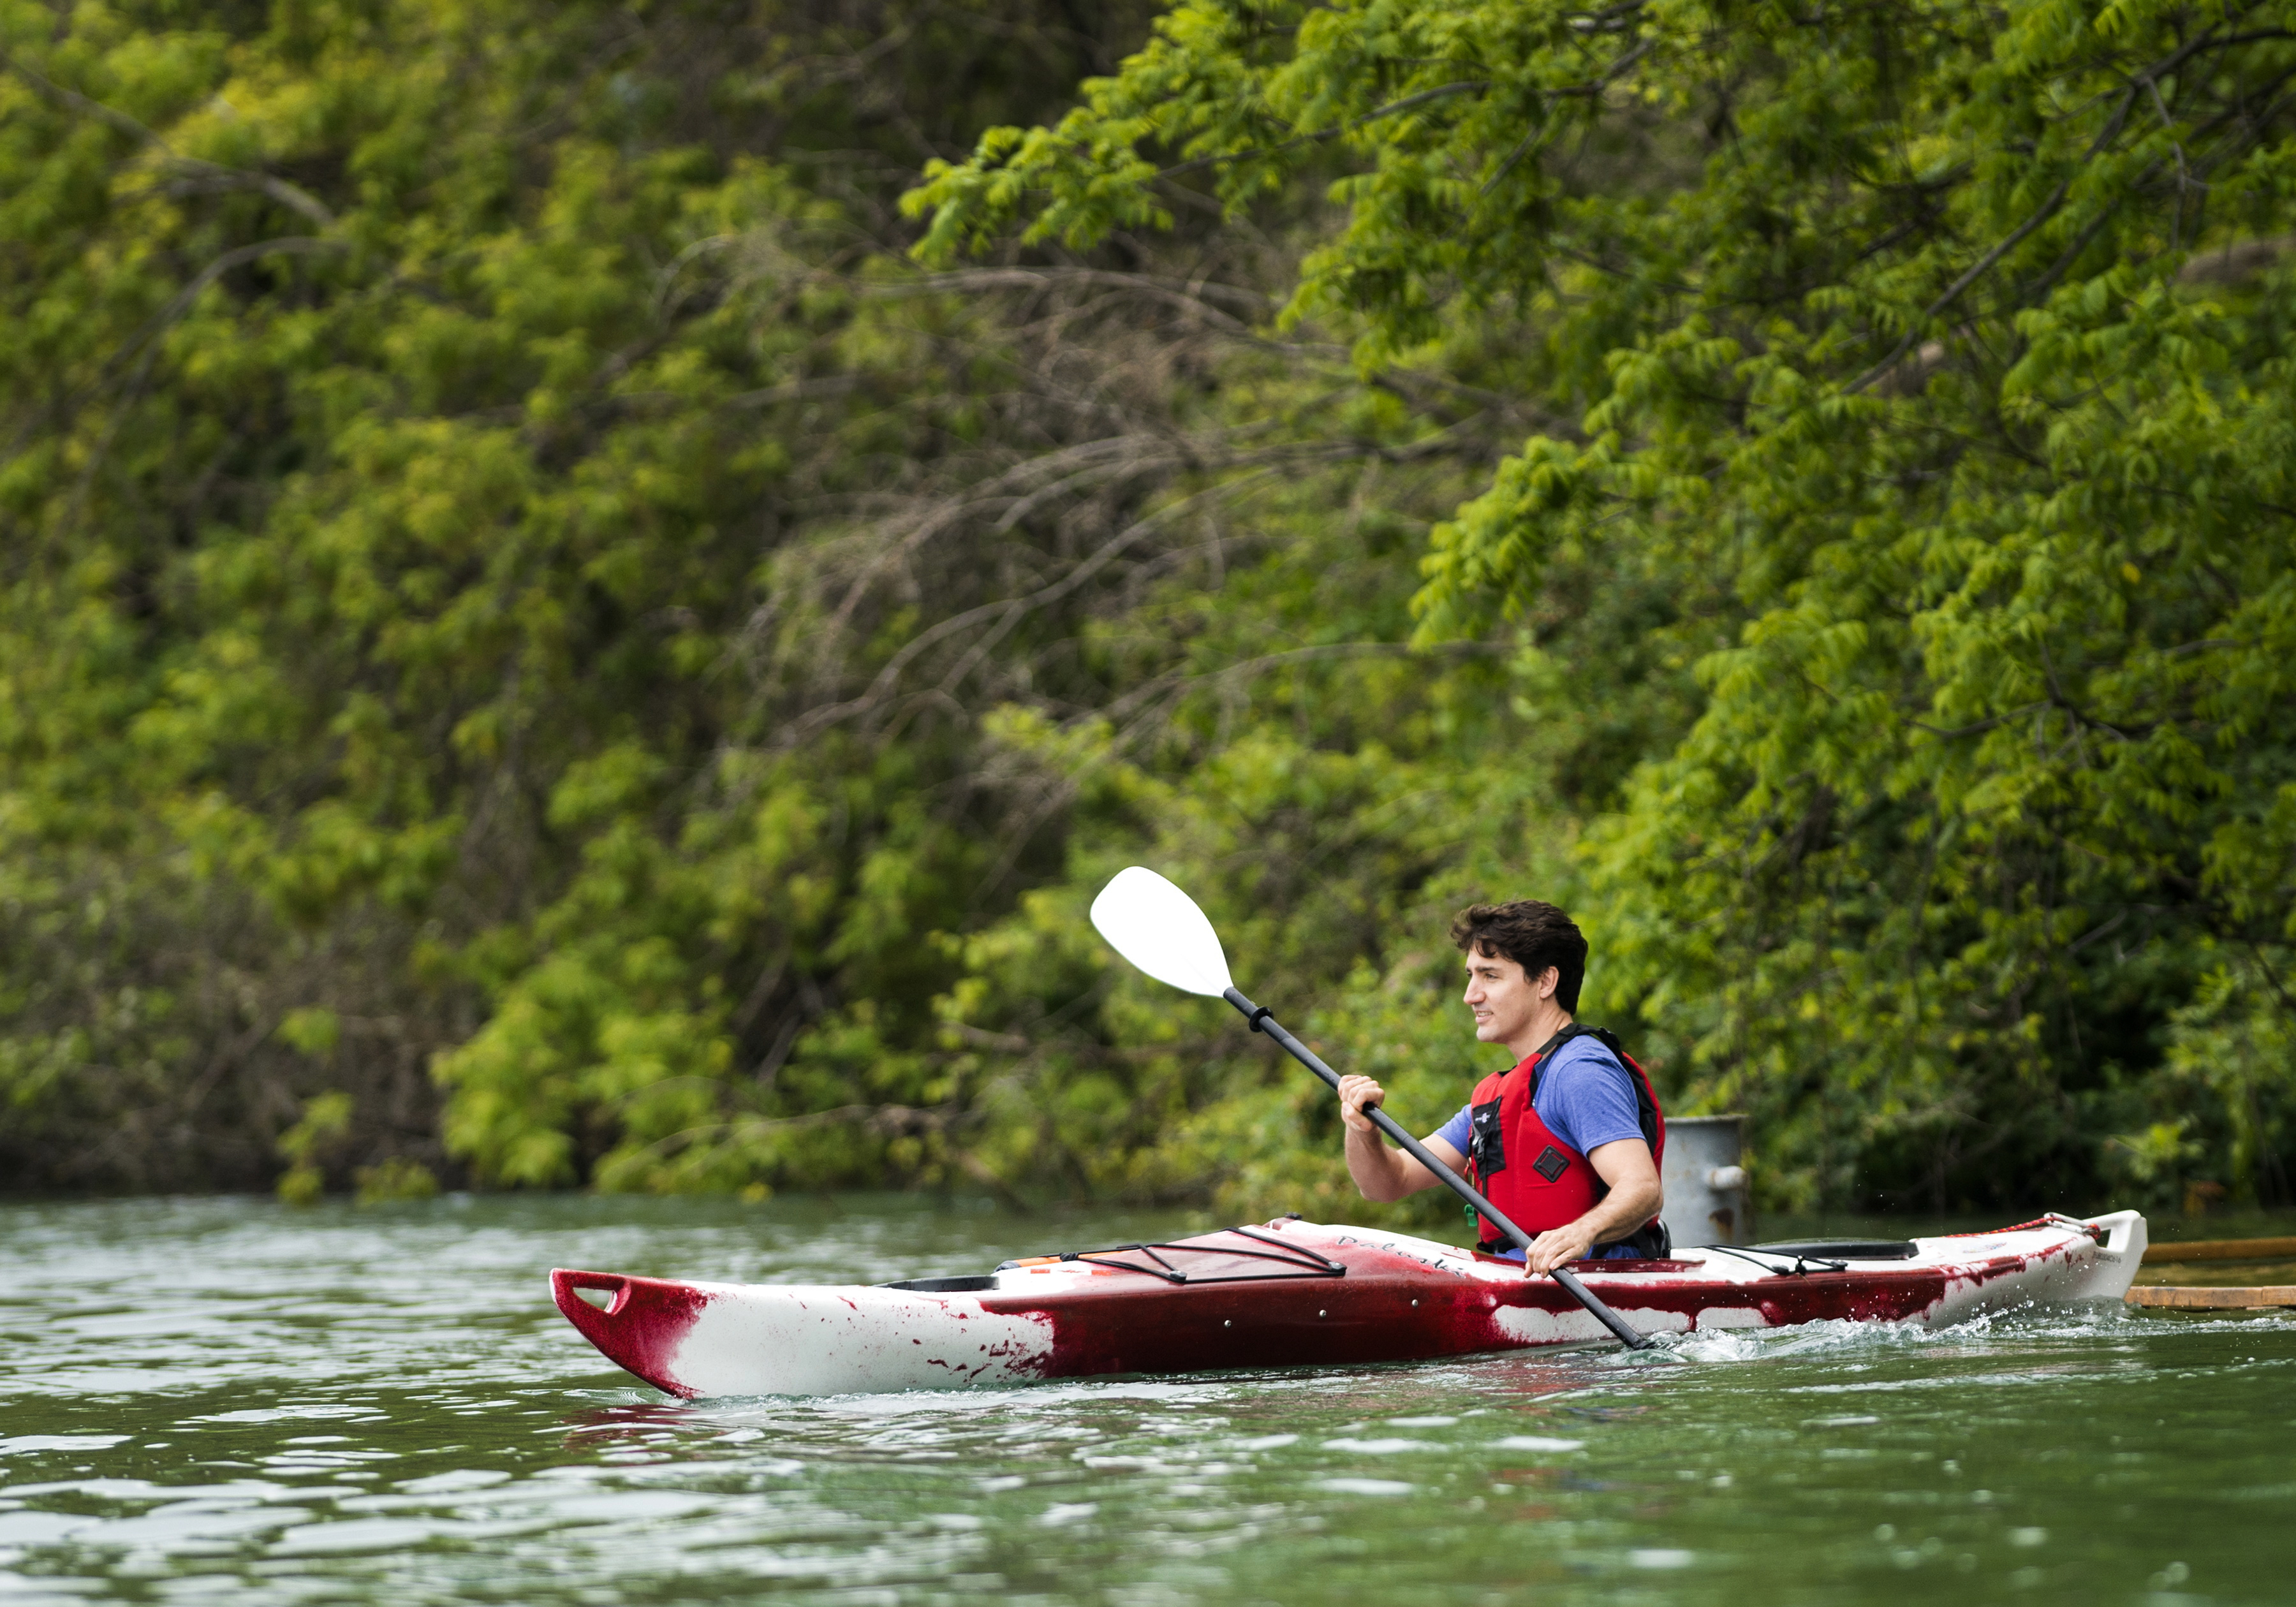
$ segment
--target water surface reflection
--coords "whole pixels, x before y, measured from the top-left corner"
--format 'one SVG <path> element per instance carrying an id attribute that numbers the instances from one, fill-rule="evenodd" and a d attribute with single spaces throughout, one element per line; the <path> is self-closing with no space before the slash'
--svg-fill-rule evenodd
<path id="1" fill-rule="evenodd" d="M 447 1201 L 378 1211 L 289 1212 L 260 1201 L 163 1201 L 0 1208 L 0 1313 L 13 1341 L 0 1360 L 0 1600 L 673 1602 L 789 1596 L 841 1602 L 1498 1602 L 2218 1601 L 2284 1600 L 2284 1529 L 2296 1499 L 2284 1439 L 2296 1412 L 2296 1324 L 2284 1317 L 2026 1314 L 1941 1334 L 1823 1324 L 1777 1334 L 1693 1336 L 1656 1366 L 1598 1351 L 1355 1371 L 1120 1381 L 958 1393 L 668 1404 L 605 1365 L 549 1308 L 541 1273 L 553 1263 L 757 1280 L 869 1279 L 970 1270 L 1009 1253 L 1177 1230 L 1172 1218 L 1079 1218 L 1047 1224 L 910 1201 L 727 1204 L 579 1200 Z"/>

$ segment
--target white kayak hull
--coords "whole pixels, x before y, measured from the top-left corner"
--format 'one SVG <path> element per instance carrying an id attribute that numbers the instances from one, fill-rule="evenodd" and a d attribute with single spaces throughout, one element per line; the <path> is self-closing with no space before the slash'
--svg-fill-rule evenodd
<path id="1" fill-rule="evenodd" d="M 1013 1263 L 979 1278 L 917 1280 L 921 1286 L 738 1285 L 558 1269 L 551 1278 L 561 1311 L 608 1357 L 661 1390 L 681 1398 L 874 1392 L 1098 1375 L 1411 1360 L 1602 1341 L 1607 1332 L 1550 1278 L 1525 1279 L 1520 1267 L 1410 1235 L 1283 1219 L 1171 1242 Z M 1664 1261 L 1581 1262 L 1576 1268 L 1590 1289 L 1638 1329 L 1653 1333 L 1770 1328 L 1825 1319 L 1946 1324 L 2028 1304 L 2121 1300 L 2147 1244 L 2143 1217 L 2122 1212 L 2085 1219 L 2051 1218 L 1996 1233 L 1914 1240 L 1910 1254 L 1864 1259 L 1688 1249 Z"/>

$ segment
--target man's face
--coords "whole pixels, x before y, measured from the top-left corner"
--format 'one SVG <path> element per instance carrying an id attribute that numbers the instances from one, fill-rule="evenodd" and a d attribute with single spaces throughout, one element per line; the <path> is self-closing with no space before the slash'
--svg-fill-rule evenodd
<path id="1" fill-rule="evenodd" d="M 1477 1039 L 1485 1043 L 1509 1043 L 1526 1030 L 1539 1004 L 1541 992 L 1517 962 L 1502 956 L 1488 955 L 1471 950 L 1464 957 L 1468 981 L 1464 997 L 1474 1018 Z"/>

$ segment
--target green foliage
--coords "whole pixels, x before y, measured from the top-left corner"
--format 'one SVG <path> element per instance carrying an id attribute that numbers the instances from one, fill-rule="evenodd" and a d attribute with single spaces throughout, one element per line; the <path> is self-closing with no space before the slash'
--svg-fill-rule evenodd
<path id="1" fill-rule="evenodd" d="M 355 1100 L 348 1094 L 335 1089 L 309 1101 L 299 1120 L 281 1136 L 277 1147 L 281 1157 L 291 1163 L 275 1185 L 279 1198 L 292 1205 L 314 1204 L 324 1192 L 324 1177 L 321 1162 L 326 1151 L 335 1145 L 350 1127 Z"/>
<path id="2" fill-rule="evenodd" d="M 422 1163 L 404 1157 L 391 1157 L 374 1166 L 356 1169 L 356 1199 L 361 1206 L 430 1199 L 439 1192 L 436 1176 Z"/>
<path id="3" fill-rule="evenodd" d="M 1636 1017 L 1677 1099 L 1755 1111 L 1771 1188 L 1794 1204 L 1870 1191 L 2029 1198 L 2087 1188 L 2116 1100 L 2198 1078 L 2233 1116 L 2232 1171 L 2253 1179 L 2286 1096 L 2272 1051 L 2195 1026 L 2210 945 L 2249 951 L 2273 1001 L 2248 1021 L 2284 1021 L 2296 828 L 2291 276 L 2296 36 L 2282 6 L 1877 4 L 1839 14 L 1712 4 L 1186 3 L 1160 21 L 1157 40 L 1051 129 L 995 132 L 916 193 L 932 257 L 1018 225 L 1073 247 L 1166 217 L 1175 185 L 1201 176 L 1232 213 L 1272 188 L 1320 173 L 1347 217 L 1300 271 L 1292 312 L 1357 320 L 1356 362 L 1373 377 L 1479 330 L 1511 329 L 1507 384 L 1554 414 L 1434 537 L 1420 604 L 1423 640 L 1438 643 L 1536 605 L 1559 566 L 1661 577 L 1672 608 L 1648 633 L 1660 659 L 1695 674 L 1694 718 L 1655 742 L 1590 827 L 1578 862 L 1598 956 L 1589 1007 Z M 1614 694 L 1586 676 L 1545 699 L 1546 719 L 1600 719 Z"/>
<path id="4" fill-rule="evenodd" d="M 285 1176 L 290 1193 L 398 1197 L 437 1182 L 679 1191 L 865 1182 L 1203 1195 L 1227 1165 L 1173 1138 L 1230 1086 L 1233 1048 L 1138 995 L 1103 1005 L 1111 975 L 1070 881 L 1160 830 L 1259 858 L 1260 929 L 1304 1000 L 1382 947 L 1396 898 L 1443 858 L 1452 777 L 1506 714 L 1476 655 L 1407 653 L 1409 554 L 1495 449 L 1472 399 L 1363 392 L 1313 341 L 1270 344 L 1258 283 L 1286 270 L 1283 243 L 928 276 L 875 234 L 896 184 L 965 117 L 1030 112 L 1070 86 L 1098 45 L 1009 13 L 986 51 L 937 6 L 808 13 L 741 9 L 403 4 L 176 12 L 8 13 L 7 296 L 13 455 L 0 504 L 21 563 L 0 599 L 11 722 L 0 734 L 9 949 L 0 1083 L 20 1117 L 3 1139 L 27 1183 L 193 1186 Z M 815 91 L 827 67 L 862 77 L 864 95 Z"/>
<path id="5" fill-rule="evenodd" d="M 1748 1108 L 1772 1203 L 2084 1200 L 2103 1186 L 2279 1198 L 2295 1105 L 2287 992 L 2296 920 L 2296 29 L 2283 8 L 2024 0 L 1796 11 L 1655 0 L 1585 11 L 1557 0 L 1191 0 L 1146 18 L 896 0 L 602 5 L 411 0 L 54 10 L 0 0 L 0 1156 L 30 1186 L 249 1185 L 396 1199 L 447 1182 L 668 1191 L 905 1183 L 1349 1211 L 1328 1103 L 1226 1018 L 1130 975 L 1083 919 L 1106 874 L 1146 861 L 1201 897 L 1251 990 L 1431 1128 L 1487 1062 L 1459 1029 L 1443 917 L 1470 898 L 1542 893 L 1578 910 L 1596 944 L 1587 1013 L 1627 1032 L 1677 1109 Z M 1426 1200 L 1373 1216 L 1447 1223 Z"/>
<path id="6" fill-rule="evenodd" d="M 2222 1155 L 2221 1178 L 2234 1205 L 2253 1206 L 2263 1197 L 2285 1197 L 2290 1185 L 2280 1158 L 2289 1151 L 2291 1115 L 2296 1106 L 2296 1030 L 2292 1030 L 2289 1006 L 2276 978 L 2251 954 L 2210 969 L 2192 999 L 2173 1015 L 2165 1074 L 2151 1092 L 2153 1104 L 2193 1111 L 2169 1125 L 2180 1133 L 2187 1124 L 2208 1133 L 2216 1142 L 2161 1152 L 2156 1138 L 2165 1124 L 2152 1125 L 2153 1146 L 2131 1145 L 2137 1164 L 2150 1163 L 2145 1180 L 2177 1181 L 2199 1176 L 2192 1162 Z"/>
<path id="7" fill-rule="evenodd" d="M 0 491 L 12 564 L 0 585 L 0 780 L 10 1169 L 27 1182 L 206 1185 L 260 1177 L 300 1103 L 330 1086 L 358 1089 L 350 1148 L 512 1183 L 720 1184 L 651 1149 L 721 1113 L 731 1073 L 767 1086 L 821 1033 L 866 1060 L 849 1002 L 892 1040 L 923 1031 L 949 961 L 924 939 L 981 893 L 994 797 L 971 781 L 973 711 L 900 706 L 857 731 L 924 599 L 927 622 L 1008 595 L 1012 571 L 1075 558 L 1058 541 L 1093 534 L 1070 496 L 1029 510 L 949 500 L 1065 426 L 993 301 L 930 284 L 871 244 L 864 178 L 906 139 L 947 139 L 949 117 L 1029 110 L 1095 60 L 1095 41 L 1044 20 L 1008 16 L 992 47 L 946 7 L 675 8 L 642 19 L 609 5 L 390 4 L 2 11 L 0 376 L 12 443 Z M 877 66 L 865 96 L 822 78 L 865 45 Z M 955 551 L 915 550 L 938 511 Z M 800 1113 L 822 1076 L 787 1067 Z M 826 146 L 843 152 L 829 174 L 791 160 Z"/>

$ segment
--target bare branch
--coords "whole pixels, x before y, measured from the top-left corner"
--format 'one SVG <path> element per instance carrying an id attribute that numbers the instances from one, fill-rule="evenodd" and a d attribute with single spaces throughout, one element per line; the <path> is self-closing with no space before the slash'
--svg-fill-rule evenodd
<path id="1" fill-rule="evenodd" d="M 2177 283 L 2188 285 L 2239 283 L 2255 278 L 2276 265 L 2283 258 L 2296 250 L 2296 234 L 2227 242 L 2221 247 L 2193 257 L 2179 269 Z"/>
<path id="2" fill-rule="evenodd" d="M 235 168 L 176 153 L 162 136 L 128 114 L 55 83 L 4 52 L 0 52 L 0 64 L 68 108 L 102 122 L 161 153 L 168 169 L 213 190 L 252 189 L 266 195 L 324 229 L 336 221 L 332 211 L 307 191 L 275 176 Z"/>

